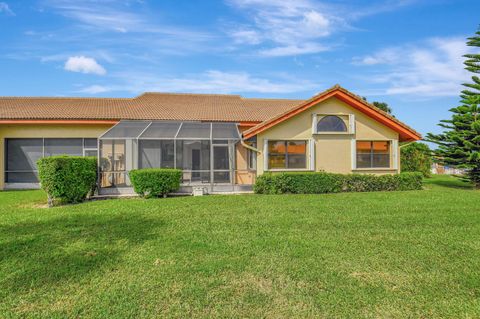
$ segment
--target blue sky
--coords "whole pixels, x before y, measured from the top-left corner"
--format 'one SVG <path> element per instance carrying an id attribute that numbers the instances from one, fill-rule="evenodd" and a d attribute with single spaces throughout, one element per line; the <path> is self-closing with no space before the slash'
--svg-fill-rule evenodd
<path id="1" fill-rule="evenodd" d="M 0 96 L 98 96 L 133 97 L 145 91 L 216 93 L 240 94 L 249 97 L 307 98 L 337 83 L 371 101 L 384 101 L 390 104 L 396 116 L 423 133 L 440 131 L 436 125 L 440 119 L 448 117 L 448 109 L 457 105 L 461 82 L 469 81 L 469 74 L 463 70 L 461 55 L 471 51 L 463 42 L 474 33 L 479 24 L 480 0 L 410 0 L 346 1 L 284 0 L 154 1 L 150 0 L 98 1 L 49 0 L 25 1 L 0 1 Z"/>

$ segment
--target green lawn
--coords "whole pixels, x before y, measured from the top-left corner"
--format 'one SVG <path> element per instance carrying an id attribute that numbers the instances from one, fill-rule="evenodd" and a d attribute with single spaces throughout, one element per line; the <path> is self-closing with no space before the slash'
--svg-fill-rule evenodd
<path id="1" fill-rule="evenodd" d="M 191 197 L 145 200 L 140 199 L 108 200 L 49 209 L 44 208 L 45 196 L 41 191 L 0 192 L 0 317 L 93 317 L 98 318 L 147 317 L 304 317 L 433 318 L 438 317 L 463 318 L 480 317 L 480 193 L 453 178 L 437 177 L 427 181 L 424 191 L 311 195 L 251 195 Z"/>

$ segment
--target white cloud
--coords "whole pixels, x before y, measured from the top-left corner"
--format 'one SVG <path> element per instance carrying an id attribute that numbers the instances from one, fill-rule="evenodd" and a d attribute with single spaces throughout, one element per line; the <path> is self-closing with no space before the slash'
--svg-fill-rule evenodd
<path id="1" fill-rule="evenodd" d="M 124 32 L 136 28 L 142 23 L 142 19 L 136 15 L 127 11 L 120 10 L 113 6 L 112 7 L 112 2 L 107 1 L 103 3 L 94 1 L 88 1 L 84 2 L 80 1 L 62 0 L 47 0 L 45 3 L 46 5 L 54 8 L 58 12 L 64 16 L 79 21 L 85 25 L 101 29 L 120 32 Z"/>
<path id="2" fill-rule="evenodd" d="M 236 43 L 243 43 L 256 45 L 262 43 L 269 47 L 259 50 L 260 55 L 267 56 L 281 56 L 309 54 L 325 51 L 329 47 L 318 42 L 323 38 L 329 36 L 339 25 L 343 24 L 343 20 L 333 14 L 325 7 L 307 0 L 288 1 L 272 0 L 233 0 L 228 3 L 245 12 L 251 21 L 249 26 L 241 26 L 231 31 L 230 35 Z"/>
<path id="3" fill-rule="evenodd" d="M 80 93 L 92 94 L 92 95 L 106 92 L 111 91 L 111 88 L 105 86 L 97 85 L 93 85 L 82 88 L 83 89 L 76 91 Z"/>
<path id="4" fill-rule="evenodd" d="M 65 62 L 64 69 L 68 71 L 86 73 L 86 74 L 91 73 L 101 75 L 105 75 L 106 71 L 104 67 L 97 63 L 95 59 L 83 56 L 72 56 Z"/>
<path id="5" fill-rule="evenodd" d="M 187 55 L 193 52 L 218 51 L 225 50 L 223 46 L 218 46 L 218 38 L 206 31 L 196 28 L 166 24 L 159 18 L 160 14 L 151 10 L 149 5 L 137 0 L 86 0 L 82 1 L 76 0 L 42 0 L 42 9 L 65 17 L 68 23 L 64 28 L 49 32 L 52 36 L 48 38 L 49 47 L 45 47 L 46 41 L 39 41 L 46 35 L 39 31 L 37 36 L 27 42 L 29 47 L 36 46 L 34 51 L 38 52 L 43 49 L 42 56 L 52 55 L 50 48 L 52 44 L 64 47 L 67 43 L 69 48 L 77 47 L 76 52 L 83 50 L 90 52 L 97 50 L 112 51 L 112 59 L 129 53 L 132 57 L 156 57 L 152 61 L 158 60 L 159 55 Z"/>
<path id="6" fill-rule="evenodd" d="M 340 1 L 292 0 L 225 0 L 228 4 L 237 9 L 246 16 L 248 22 L 232 27 L 229 34 L 237 44 L 263 45 L 257 52 L 264 56 L 283 56 L 309 54 L 315 54 L 335 47 L 337 40 L 330 36 L 343 30 L 355 30 L 349 25 L 354 21 L 369 16 L 399 9 L 408 5 L 414 4 L 418 0 L 379 0 L 366 5 L 357 3 L 346 5 Z"/>
<path id="7" fill-rule="evenodd" d="M 191 41 L 195 38 L 205 39 L 209 37 L 209 34 L 195 30 L 172 27 L 158 23 L 158 17 L 154 15 L 148 15 L 147 13 L 135 11 L 132 4 L 143 5 L 143 1 L 117 1 L 113 0 L 99 1 L 94 0 L 90 1 L 64 0 L 45 0 L 45 4 L 49 7 L 53 8 L 56 12 L 68 18 L 78 22 L 81 26 L 99 31 L 111 31 L 121 33 L 135 32 L 137 37 L 143 34 L 161 34 L 165 37 L 178 37 L 185 41 L 186 40 Z"/>
<path id="8" fill-rule="evenodd" d="M 331 48 L 315 43 L 305 43 L 307 44 L 299 45 L 279 46 L 274 48 L 268 49 L 263 49 L 259 51 L 260 56 L 275 57 L 286 56 L 299 55 L 315 53 L 327 51 Z"/>
<path id="9" fill-rule="evenodd" d="M 231 31 L 230 36 L 234 39 L 235 43 L 242 44 L 249 44 L 253 45 L 258 44 L 262 42 L 262 37 L 259 32 L 258 32 L 254 30 L 237 30 L 232 32 Z"/>
<path id="10" fill-rule="evenodd" d="M 9 5 L 5 2 L 0 2 L 0 13 L 2 13 L 2 12 L 12 16 L 16 14 L 10 9 Z"/>
<path id="11" fill-rule="evenodd" d="M 352 64 L 368 66 L 376 65 L 377 71 L 366 78 L 367 81 L 380 85 L 382 89 L 377 89 L 377 94 L 404 95 L 413 95 L 426 97 L 443 96 L 457 96 L 462 89 L 461 84 L 469 80 L 470 75 L 464 69 L 462 56 L 468 52 L 464 38 L 433 38 L 417 44 L 411 44 L 387 48 L 366 57 L 355 57 Z"/>
<path id="12" fill-rule="evenodd" d="M 355 57 L 352 63 L 359 65 L 370 65 L 385 64 L 389 64 L 394 63 L 400 59 L 402 54 L 402 48 L 387 48 L 379 51 L 371 55 L 368 55 L 364 57 Z"/>
<path id="13" fill-rule="evenodd" d="M 309 81 L 293 79 L 289 76 L 289 81 L 283 78 L 276 81 L 270 79 L 253 76 L 246 72 L 226 72 L 215 70 L 211 70 L 198 74 L 187 75 L 184 77 L 159 77 L 155 75 L 127 72 L 113 75 L 116 79 L 116 83 L 106 86 L 95 85 L 86 87 L 79 91 L 83 93 L 94 94 L 103 93 L 109 91 L 125 91 L 137 94 L 147 91 L 172 92 L 213 93 L 221 93 L 225 94 L 238 93 L 258 93 L 283 94 L 295 92 L 304 92 L 320 86 Z"/>

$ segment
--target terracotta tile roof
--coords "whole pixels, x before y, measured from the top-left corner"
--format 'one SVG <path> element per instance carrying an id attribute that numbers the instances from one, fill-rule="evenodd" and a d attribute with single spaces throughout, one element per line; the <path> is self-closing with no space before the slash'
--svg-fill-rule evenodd
<path id="1" fill-rule="evenodd" d="M 13 120 L 17 119 L 26 120 L 36 119 L 49 120 L 75 120 L 92 119 L 105 120 L 109 119 L 152 120 L 194 120 L 215 121 L 260 122 L 279 114 L 300 103 L 303 100 L 244 98 L 238 95 L 202 94 L 152 93 L 146 93 L 134 98 L 60 98 L 16 97 L 0 97 L 0 120 Z"/>
<path id="2" fill-rule="evenodd" d="M 339 92 L 354 99 L 356 104 L 361 104 L 365 112 L 371 113 L 370 115 L 380 121 L 389 121 L 396 130 L 403 131 L 406 135 L 405 139 L 409 138 L 420 139 L 420 134 L 399 120 L 365 101 L 360 97 L 337 85 L 307 100 L 275 99 L 244 98 L 239 95 L 163 93 L 152 93 L 148 92 L 134 98 L 62 98 L 40 97 L 0 97 L 0 121 L 5 120 L 188 120 L 211 121 L 240 122 L 253 122 L 259 124 L 244 132 L 245 135 L 254 134 L 271 126 L 282 119 L 302 110 L 319 99 L 330 96 Z"/>

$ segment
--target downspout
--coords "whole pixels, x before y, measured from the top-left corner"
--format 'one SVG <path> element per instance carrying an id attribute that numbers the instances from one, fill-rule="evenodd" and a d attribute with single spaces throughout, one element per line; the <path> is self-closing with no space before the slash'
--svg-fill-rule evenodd
<path id="1" fill-rule="evenodd" d="M 243 137 L 240 141 L 241 145 L 248 149 L 253 151 L 257 153 L 261 153 L 261 151 L 260 150 L 249 145 L 245 143 L 245 140 L 244 142 Z"/>

